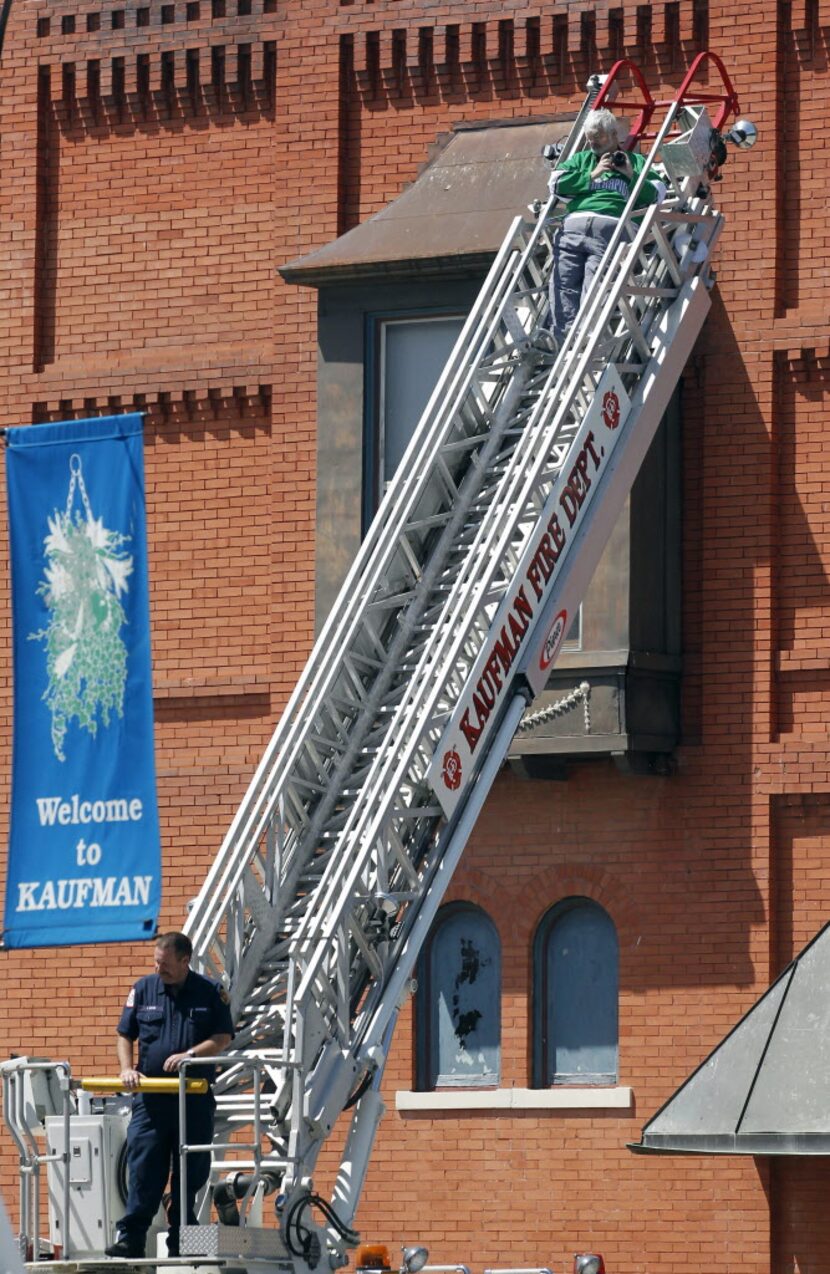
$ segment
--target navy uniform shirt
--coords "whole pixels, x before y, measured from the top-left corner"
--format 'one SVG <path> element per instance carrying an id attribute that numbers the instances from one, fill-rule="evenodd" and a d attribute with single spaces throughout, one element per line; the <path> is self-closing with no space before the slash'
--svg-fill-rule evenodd
<path id="1" fill-rule="evenodd" d="M 227 992 L 220 985 L 189 969 L 185 982 L 176 993 L 155 974 L 148 975 L 136 982 L 129 994 L 117 1028 L 119 1034 L 138 1042 L 137 1070 L 148 1077 L 171 1077 L 163 1071 L 163 1063 L 170 1055 L 184 1052 L 216 1034 L 234 1034 Z M 214 1069 L 200 1066 L 191 1072 L 191 1078 L 214 1078 Z"/>

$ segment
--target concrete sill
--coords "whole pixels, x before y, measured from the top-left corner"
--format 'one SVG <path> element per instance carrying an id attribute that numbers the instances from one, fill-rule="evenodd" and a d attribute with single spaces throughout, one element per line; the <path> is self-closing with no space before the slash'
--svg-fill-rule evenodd
<path id="1" fill-rule="evenodd" d="M 395 1095 L 396 1110 L 403 1112 L 427 1112 L 477 1110 L 566 1110 L 605 1109 L 632 1110 L 633 1094 L 631 1087 L 585 1087 L 538 1089 L 513 1088 L 489 1090 L 461 1089 L 445 1089 L 429 1092 L 397 1091 Z"/>

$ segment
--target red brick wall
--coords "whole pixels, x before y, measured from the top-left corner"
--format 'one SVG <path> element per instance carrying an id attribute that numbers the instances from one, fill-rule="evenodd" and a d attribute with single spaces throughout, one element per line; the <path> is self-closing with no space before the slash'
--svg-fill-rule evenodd
<path id="1" fill-rule="evenodd" d="M 685 753 L 681 773 L 668 782 L 623 778 L 609 762 L 577 772 L 566 784 L 545 786 L 502 778 L 454 880 L 451 896 L 478 902 L 496 920 L 502 943 L 503 983 L 502 1087 L 526 1087 L 530 1079 L 530 951 L 536 926 L 553 901 L 576 894 L 597 899 L 614 918 L 620 941 L 620 1084 L 633 1086 L 636 1105 L 631 1114 L 611 1110 L 478 1113 L 389 1114 L 370 1176 L 363 1218 L 383 1217 L 385 1238 L 417 1234 L 445 1261 L 471 1258 L 475 1266 L 548 1264 L 553 1270 L 567 1268 L 573 1251 L 600 1249 L 610 1270 L 710 1270 L 747 1245 L 745 1268 L 768 1270 L 769 1217 L 758 1169 L 754 1161 L 658 1160 L 631 1155 L 624 1143 L 638 1140 L 641 1126 L 752 1003 L 756 950 L 751 928 L 764 918 L 743 837 L 749 809 L 735 810 L 732 827 L 721 828 L 716 852 L 688 829 L 705 828 L 713 778 L 698 758 Z M 389 1095 L 412 1084 L 410 1025 L 400 1027 L 387 1083 Z"/>
<path id="2" fill-rule="evenodd" d="M 164 852 L 164 928 L 179 924 L 301 666 L 311 638 L 315 436 L 315 294 L 282 284 L 274 269 L 375 212 L 414 178 L 436 136 L 457 121 L 527 117 L 574 110 L 586 75 L 623 52 L 641 63 L 655 91 L 671 93 L 702 42 L 721 53 L 762 138 L 752 156 L 730 158 L 718 196 L 728 218 L 718 255 L 719 291 L 684 384 L 684 741 L 672 779 L 624 778 L 609 761 L 575 768 L 564 785 L 499 780 L 451 890 L 489 910 L 503 941 L 503 1086 L 526 1086 L 530 1066 L 530 954 L 534 928 L 546 908 L 568 893 L 596 897 L 615 919 L 620 939 L 620 1082 L 634 1088 L 634 1111 L 395 1114 L 394 1092 L 413 1083 L 411 1015 L 400 1023 L 386 1082 L 388 1106 L 358 1221 L 368 1237 L 429 1242 L 433 1261 L 567 1268 L 574 1250 L 603 1250 L 610 1274 L 709 1274 L 713 1269 L 818 1274 L 830 1241 L 823 1176 L 806 1163 L 633 1157 L 624 1146 L 826 917 L 830 784 L 827 716 L 830 607 L 824 428 L 828 350 L 825 206 L 828 0 L 743 8 L 717 0 L 536 5 L 512 12 L 484 0 L 448 7 L 426 0 L 255 0 L 239 15 L 236 0 L 109 3 L 94 11 L 74 0 L 16 0 L 0 71 L 0 213 L 5 249 L 0 269 L 0 424 L 145 408 L 158 767 Z M 147 967 L 148 950 L 129 946 L 0 954 L 3 1000 L 0 1049 L 69 1057 L 78 1072 L 111 1068 L 113 1024 L 127 984 Z M 0 817 L 8 806 L 11 686 L 8 596 L 0 589 Z M 13 1154 L 4 1138 L 2 1187 L 13 1196 Z"/>

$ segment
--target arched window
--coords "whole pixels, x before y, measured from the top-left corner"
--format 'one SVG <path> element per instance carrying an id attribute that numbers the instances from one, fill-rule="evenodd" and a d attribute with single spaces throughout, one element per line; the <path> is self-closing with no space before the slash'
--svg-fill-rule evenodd
<path id="1" fill-rule="evenodd" d="M 534 1033 L 533 1082 L 536 1087 L 572 1084 L 616 1085 L 618 1076 L 618 941 L 615 926 L 607 911 L 590 899 L 575 897 L 561 901 L 545 915 L 537 931 L 534 946 Z"/>
<path id="2" fill-rule="evenodd" d="M 482 909 L 468 904 L 452 904 L 440 910 L 419 963 L 417 1005 L 417 1087 L 423 1091 L 446 1086 L 464 1087 L 498 1086 L 500 1067 L 500 1006 L 501 990 L 500 943 L 494 924 Z"/>

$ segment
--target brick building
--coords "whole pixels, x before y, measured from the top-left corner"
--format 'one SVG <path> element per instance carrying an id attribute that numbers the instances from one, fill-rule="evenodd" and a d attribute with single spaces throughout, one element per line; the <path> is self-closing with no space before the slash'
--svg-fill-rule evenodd
<path id="1" fill-rule="evenodd" d="M 827 86 L 827 0 L 795 0 L 752 9 L 716 0 L 602 1 L 504 8 L 433 0 L 19 0 L 13 7 L 0 69 L 0 424 L 144 410 L 159 801 L 164 852 L 164 928 L 179 926 L 301 667 L 321 611 L 359 537 L 368 480 L 361 429 L 374 428 L 369 344 L 317 357 L 322 336 L 359 309 L 362 334 L 376 322 L 454 319 L 482 276 L 490 246 L 452 260 L 315 273 L 311 255 L 384 209 L 449 139 L 570 118 L 582 99 L 585 76 L 622 56 L 634 57 L 659 95 L 670 96 L 697 49 L 720 51 L 761 140 L 748 161 L 730 160 L 718 198 L 727 220 L 714 306 L 689 366 L 651 485 L 635 499 L 582 642 L 566 657 L 564 677 L 593 679 L 610 724 L 593 752 L 574 727 L 519 755 L 499 778 L 447 900 L 477 908 L 499 952 L 500 1047 L 476 1082 L 447 1086 L 424 1054 L 430 1031 L 405 1012 L 386 1075 L 387 1113 L 357 1220 L 367 1237 L 426 1241 L 434 1262 L 568 1268 L 572 1252 L 603 1251 L 609 1272 L 816 1274 L 830 1268 L 826 1158 L 642 1158 L 625 1146 L 825 920 L 830 804 L 827 698 L 830 518 L 822 447 L 828 332 L 823 95 Z M 130 945 L 3 953 L 0 1050 L 69 1058 L 76 1072 L 113 1066 L 112 1033 L 125 989 L 148 964 L 148 951 Z M 616 1051 L 601 1084 L 551 1083 L 539 1001 L 548 952 L 565 901 L 611 920 L 618 954 Z M 613 713 L 634 700 L 630 677 L 654 630 L 643 631 L 638 569 L 659 571 L 665 726 L 658 744 Z M 0 680 L 0 810 L 9 806 L 11 665 Z M 624 620 L 590 638 L 593 614 L 616 605 L 619 574 Z M 636 521 L 658 491 L 677 491 L 654 523 Z M 13 1198 L 14 1152 L 2 1145 L 3 1188 Z M 668 546 L 660 567 L 643 553 L 642 539 Z M 8 588 L 2 590 L 3 649 L 10 652 Z"/>

